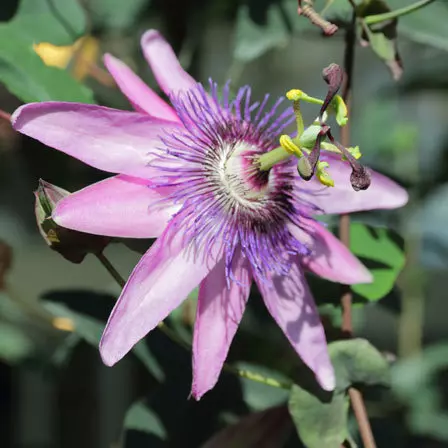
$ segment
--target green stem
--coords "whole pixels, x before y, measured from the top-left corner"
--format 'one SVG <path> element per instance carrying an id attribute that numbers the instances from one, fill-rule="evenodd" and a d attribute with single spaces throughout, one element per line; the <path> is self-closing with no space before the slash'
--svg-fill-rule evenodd
<path id="1" fill-rule="evenodd" d="M 278 388 L 289 390 L 292 386 L 292 382 L 283 382 L 269 377 L 265 377 L 259 374 L 247 370 L 239 369 L 225 363 L 223 369 L 238 376 L 273 387 Z"/>
<path id="2" fill-rule="evenodd" d="M 114 279 L 119 285 L 122 289 L 124 287 L 126 282 L 102 252 L 100 252 L 95 254 L 98 259 L 101 263 L 111 275 Z"/>
<path id="3" fill-rule="evenodd" d="M 385 13 L 367 16 L 363 19 L 366 24 L 370 25 L 375 24 L 397 18 L 414 12 L 426 6 L 435 1 L 436 0 L 421 0 L 415 3 L 396 10 Z"/>
<path id="4" fill-rule="evenodd" d="M 267 171 L 271 168 L 276 164 L 281 162 L 289 158 L 292 155 L 282 147 L 278 147 L 262 155 L 258 158 L 259 168 L 262 171 Z"/>
<path id="5" fill-rule="evenodd" d="M 228 364 L 224 363 L 223 369 L 227 371 L 241 377 L 273 387 L 287 389 L 292 388 L 290 383 L 281 382 L 269 377 L 265 377 L 257 373 L 246 370 L 239 369 Z M 187 350 L 191 351 L 191 345 L 180 337 L 180 336 L 163 322 L 158 323 L 158 328 L 170 339 L 177 344 Z M 103 253 L 97 253 L 96 256 L 118 284 L 123 288 L 126 282 Z"/>

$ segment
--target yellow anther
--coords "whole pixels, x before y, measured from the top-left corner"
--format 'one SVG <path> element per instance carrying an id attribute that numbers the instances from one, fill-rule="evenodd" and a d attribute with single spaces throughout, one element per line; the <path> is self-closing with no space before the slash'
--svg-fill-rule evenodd
<path id="1" fill-rule="evenodd" d="M 304 93 L 299 89 L 290 89 L 286 94 L 287 99 L 291 101 L 298 101 L 303 97 Z"/>
<path id="2" fill-rule="evenodd" d="M 290 136 L 289 136 L 285 134 L 280 137 L 280 138 L 279 142 L 282 148 L 284 148 L 289 154 L 294 155 L 299 158 L 303 156 L 303 154 L 299 147 L 294 143 Z"/>
<path id="3" fill-rule="evenodd" d="M 327 162 L 323 162 L 319 161 L 317 165 L 316 176 L 321 183 L 326 186 L 330 187 L 334 187 L 334 180 L 333 180 L 325 169 L 329 167 L 329 165 Z"/>

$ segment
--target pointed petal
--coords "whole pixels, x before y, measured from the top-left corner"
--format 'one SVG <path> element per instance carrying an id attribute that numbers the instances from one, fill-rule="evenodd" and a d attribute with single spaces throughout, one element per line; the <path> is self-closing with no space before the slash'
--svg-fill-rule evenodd
<path id="1" fill-rule="evenodd" d="M 137 111 L 146 113 L 152 116 L 170 121 L 178 122 L 179 119 L 173 108 L 162 99 L 133 72 L 125 63 L 109 54 L 105 54 L 104 59 L 104 64 L 125 96 L 126 96 Z"/>
<path id="2" fill-rule="evenodd" d="M 110 366 L 118 361 L 141 339 L 149 332 L 186 298 L 189 293 L 194 289 L 213 268 L 222 254 L 222 249 L 216 249 L 213 254 L 200 254 L 183 241 L 183 232 L 179 227 L 182 217 L 178 215 L 170 221 L 167 228 L 145 255 L 141 259 L 131 274 L 109 318 L 100 343 L 100 353 L 104 363 Z"/>
<path id="3" fill-rule="evenodd" d="M 303 361 L 314 373 L 321 386 L 327 390 L 333 390 L 335 386 L 335 374 L 328 353 L 324 330 L 312 296 L 300 267 L 298 256 L 293 261 L 290 272 L 285 276 L 273 275 L 268 278 L 271 282 L 255 277 L 259 289 L 263 296 L 266 305 L 269 311 Z"/>
<path id="4" fill-rule="evenodd" d="M 302 227 L 291 224 L 288 227 L 293 236 L 298 240 L 306 245 L 313 252 L 309 255 L 301 258 L 301 263 L 308 269 L 317 275 L 332 281 L 347 284 L 370 283 L 373 279 L 372 275 L 368 269 L 351 253 L 347 247 L 321 224 L 311 219 L 301 219 Z"/>
<path id="5" fill-rule="evenodd" d="M 193 342 L 193 373 L 192 396 L 198 400 L 216 384 L 238 326 L 241 320 L 250 291 L 252 279 L 247 259 L 243 258 L 240 250 L 235 254 L 232 266 L 232 271 L 236 281 L 231 281 L 227 286 L 224 257 L 202 282 L 199 290 L 198 303 Z"/>
<path id="6" fill-rule="evenodd" d="M 172 204 L 168 199 L 164 198 L 162 189 L 151 188 L 148 181 L 123 175 L 119 175 L 101 181 L 74 193 L 59 202 L 52 216 L 56 223 L 66 228 L 92 234 L 128 238 L 149 238 L 158 237 L 164 230 L 168 222 L 179 207 Z"/>
<path id="7" fill-rule="evenodd" d="M 141 37 L 141 44 L 144 55 L 148 62 L 161 89 L 168 95 L 182 91 L 187 91 L 196 85 L 196 81 L 182 68 L 172 48 L 157 30 L 149 30 Z"/>
<path id="8" fill-rule="evenodd" d="M 407 203 L 408 197 L 406 190 L 387 177 L 370 169 L 371 177 L 371 185 L 367 190 L 361 191 L 354 191 L 350 183 L 351 168 L 349 164 L 332 155 L 325 155 L 330 165 L 327 171 L 333 179 L 335 183 L 335 187 L 324 187 L 314 176 L 308 183 L 296 175 L 296 186 L 300 199 L 315 206 L 317 209 L 314 213 L 323 214 L 335 214 L 377 209 L 392 209 L 401 207 Z"/>
<path id="9" fill-rule="evenodd" d="M 12 122 L 14 129 L 47 145 L 78 159 L 91 166 L 107 172 L 127 174 L 135 177 L 150 178 L 157 175 L 157 170 L 148 166 L 154 156 L 153 150 L 161 145 L 160 136 L 164 132 L 173 129 L 178 129 L 181 125 L 134 112 L 127 112 L 89 104 L 58 102 L 44 102 L 24 105 L 15 111 L 12 117 Z"/>

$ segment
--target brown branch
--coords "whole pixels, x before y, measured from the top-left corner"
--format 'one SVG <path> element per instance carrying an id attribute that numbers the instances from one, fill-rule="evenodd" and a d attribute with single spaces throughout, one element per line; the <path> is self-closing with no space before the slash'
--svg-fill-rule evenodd
<path id="1" fill-rule="evenodd" d="M 351 96 L 353 73 L 356 38 L 356 17 L 354 12 L 353 14 L 351 25 L 346 32 L 345 40 L 344 63 L 345 79 L 342 94 L 344 101 L 346 102 L 348 111 L 351 109 Z M 363 398 L 360 392 L 354 388 L 350 388 L 348 392 L 353 410 L 357 421 L 361 437 L 365 448 L 376 448 L 375 442 L 366 410 Z M 341 295 L 342 319 L 342 330 L 351 336 L 353 328 L 352 323 L 352 293 L 349 285 L 343 285 Z M 347 214 L 342 214 L 339 219 L 339 237 L 342 243 L 348 247 L 350 244 L 350 216 Z M 350 132 L 349 123 L 341 129 L 341 142 L 343 146 L 349 147 L 350 143 Z"/>

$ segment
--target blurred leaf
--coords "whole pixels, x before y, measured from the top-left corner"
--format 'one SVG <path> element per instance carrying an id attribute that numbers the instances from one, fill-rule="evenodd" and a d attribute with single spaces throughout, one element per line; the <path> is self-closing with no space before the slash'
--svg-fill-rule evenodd
<path id="1" fill-rule="evenodd" d="M 92 20 L 96 27 L 106 28 L 127 29 L 132 26 L 143 9 L 148 6 L 151 0 L 90 0 L 88 5 Z"/>
<path id="2" fill-rule="evenodd" d="M 411 358 L 398 361 L 392 368 L 392 389 L 409 408 L 408 418 L 412 431 L 421 434 L 427 434 L 442 440 L 448 441 L 448 411 L 444 402 L 444 393 L 447 389 L 448 385 L 446 372 L 448 371 L 448 344 L 443 343 L 428 347 L 420 354 Z"/>
<path id="3" fill-rule="evenodd" d="M 260 383 L 244 378 L 240 378 L 241 388 L 242 386 L 243 399 L 250 409 L 254 411 L 261 411 L 285 403 L 288 399 L 289 391 L 285 389 L 270 387 Z M 258 373 L 263 376 L 272 378 L 284 382 L 289 382 L 288 378 L 280 373 L 264 366 L 244 362 L 240 362 L 235 365 L 242 370 L 247 370 Z"/>
<path id="4" fill-rule="evenodd" d="M 352 223 L 350 230 L 350 249 L 354 254 L 362 259 L 370 270 L 374 278 L 373 283 L 353 285 L 353 291 L 370 301 L 375 301 L 380 299 L 391 291 L 399 274 L 403 268 L 405 263 L 405 256 L 402 248 L 403 244 L 402 239 L 392 230 L 385 228 L 367 226 L 359 223 Z"/>
<path id="5" fill-rule="evenodd" d="M 371 385 L 387 385 L 389 381 L 389 366 L 385 359 L 368 341 L 361 339 L 351 339 L 332 342 L 328 345 L 329 354 L 336 374 L 336 387 L 334 392 L 327 392 L 321 389 L 315 382 L 308 384 L 306 377 L 300 378 L 304 381 L 302 387 L 296 384 L 292 387 L 289 403 L 289 410 L 300 438 L 308 448 L 338 448 L 345 440 L 350 438 L 348 430 L 348 403 L 347 390 L 350 386 L 358 384 Z"/>
<path id="6" fill-rule="evenodd" d="M 362 18 L 367 16 L 385 13 L 391 10 L 388 4 L 382 0 L 369 0 L 362 3 L 357 9 L 357 16 L 362 19 L 358 22 L 361 26 L 361 40 L 364 45 L 370 45 L 371 48 L 380 59 L 383 60 L 390 70 L 395 81 L 401 78 L 403 71 L 401 60 L 398 52 L 397 37 L 397 20 L 391 20 L 372 25 L 367 25 Z"/>
<path id="7" fill-rule="evenodd" d="M 329 394 L 324 398 L 321 399 L 298 386 L 294 385 L 291 391 L 289 402 L 289 411 L 297 429 L 300 438 L 308 448 L 338 448 L 344 441 L 347 437 L 348 433 L 347 428 L 348 418 L 347 418 L 349 403 L 348 398 L 342 393 Z"/>
<path id="8" fill-rule="evenodd" d="M 46 42 L 50 42 L 55 45 L 67 45 L 72 43 L 85 33 L 87 24 L 85 15 L 78 1 L 74 0 L 21 0 L 19 8 L 16 15 L 8 25 L 11 29 L 20 30 L 22 35 L 27 41 L 35 43 Z"/>
<path id="9" fill-rule="evenodd" d="M 410 39 L 416 42 L 426 44 L 443 50 L 448 51 L 448 28 L 447 23 L 448 9 L 448 5 L 446 1 L 436 1 L 417 11 L 402 17 L 399 20 L 398 31 Z M 388 0 L 387 3 L 392 10 L 407 6 L 416 1 L 404 0 Z"/>
<path id="10" fill-rule="evenodd" d="M 286 407 L 278 407 L 248 415 L 235 424 L 230 425 L 215 435 L 201 447 L 203 448 L 282 448 L 291 430 L 291 421 Z"/>
<path id="11" fill-rule="evenodd" d="M 0 81 L 14 94 L 25 102 L 57 100 L 64 101 L 75 101 L 89 103 L 93 103 L 93 94 L 89 89 L 76 82 L 68 73 L 62 70 L 46 66 L 39 56 L 35 53 L 33 45 L 42 42 L 48 42 L 58 45 L 68 45 L 74 42 L 85 30 L 85 18 L 77 0 L 22 0 L 17 15 L 9 22 L 0 24 Z"/>
<path id="12" fill-rule="evenodd" d="M 390 380 L 389 364 L 382 354 L 366 340 L 357 338 L 355 339 L 345 340 L 333 342 L 328 345 L 329 353 L 335 370 L 337 383 L 336 390 L 341 392 L 344 391 L 353 384 L 376 385 L 388 385 Z"/>
<path id="13" fill-rule="evenodd" d="M 10 364 L 17 364 L 31 359 L 35 360 L 41 357 L 46 358 L 60 342 L 62 336 L 51 325 L 50 319 L 38 305 L 33 305 L 23 301 L 23 302 L 9 296 L 4 292 L 0 292 L 0 359 Z"/>
<path id="14" fill-rule="evenodd" d="M 167 434 L 165 427 L 155 412 L 147 406 L 147 404 L 143 401 L 138 401 L 132 405 L 125 415 L 124 428 L 126 431 L 133 430 L 155 435 L 158 439 L 166 440 Z"/>
<path id="15" fill-rule="evenodd" d="M 56 291 L 43 296 L 45 308 L 56 318 L 63 319 L 67 329 L 79 335 L 83 340 L 97 348 L 105 325 L 105 318 L 104 314 L 108 314 L 114 302 L 115 298 L 105 294 L 100 294 L 84 291 Z M 143 364 L 154 377 L 160 381 L 164 380 L 164 373 L 157 361 L 152 355 L 144 341 L 140 341 L 133 349 L 133 353 Z M 104 308 L 104 301 L 108 302 Z"/>
<path id="16" fill-rule="evenodd" d="M 294 32 L 307 29 L 315 29 L 306 18 L 298 18 L 297 9 L 297 0 L 265 0 L 259 1 L 253 0 L 249 0 L 240 7 L 238 12 L 235 31 L 234 52 L 234 57 L 243 62 L 249 62 L 261 56 L 269 50 L 286 45 Z"/>
<path id="17" fill-rule="evenodd" d="M 35 349 L 35 343 L 19 326 L 6 322 L 0 321 L 0 359 L 9 364 L 18 364 L 31 356 Z"/>
<path id="18" fill-rule="evenodd" d="M 324 18 L 334 23 L 339 24 L 348 24 L 351 22 L 353 11 L 351 4 L 346 0 L 326 0 L 323 9 L 319 12 Z M 359 3 L 359 0 L 355 0 L 355 3 Z M 316 4 L 319 6 L 322 2 Z"/>

